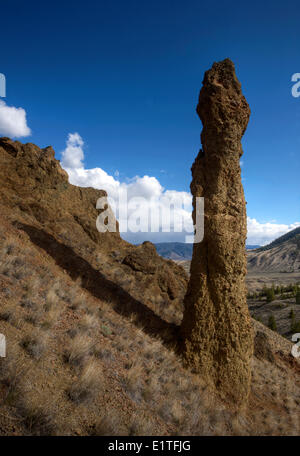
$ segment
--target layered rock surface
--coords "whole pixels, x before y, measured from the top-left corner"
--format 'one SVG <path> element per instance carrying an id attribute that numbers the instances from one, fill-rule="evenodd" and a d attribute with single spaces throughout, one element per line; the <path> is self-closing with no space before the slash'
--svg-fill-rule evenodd
<path id="1" fill-rule="evenodd" d="M 187 364 L 203 375 L 216 386 L 218 390 L 238 403 L 242 403 L 248 396 L 250 385 L 250 364 L 253 352 L 253 338 L 250 318 L 247 307 L 245 281 L 246 267 L 245 243 L 247 230 L 246 225 L 246 205 L 241 181 L 240 160 L 242 153 L 241 139 L 246 129 L 250 114 L 250 109 L 242 93 L 240 84 L 236 76 L 233 63 L 228 59 L 215 64 L 205 74 L 197 108 L 197 112 L 203 124 L 203 130 L 201 136 L 202 147 L 192 167 L 193 220 L 196 224 L 196 197 L 205 197 L 204 238 L 202 242 L 194 245 L 190 280 L 185 300 L 185 308 L 181 331 L 183 342 L 183 353 Z"/>

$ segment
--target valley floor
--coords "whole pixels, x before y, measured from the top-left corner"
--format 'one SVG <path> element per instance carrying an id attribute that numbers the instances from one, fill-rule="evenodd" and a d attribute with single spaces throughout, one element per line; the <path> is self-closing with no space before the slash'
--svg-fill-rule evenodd
<path id="1" fill-rule="evenodd" d="M 248 272 L 246 279 L 247 287 L 249 292 L 254 292 L 260 290 L 265 286 L 270 287 L 273 285 L 282 285 L 287 286 L 285 285 L 300 283 L 300 271 L 298 272 L 289 272 L 285 273 L 275 272 Z"/>

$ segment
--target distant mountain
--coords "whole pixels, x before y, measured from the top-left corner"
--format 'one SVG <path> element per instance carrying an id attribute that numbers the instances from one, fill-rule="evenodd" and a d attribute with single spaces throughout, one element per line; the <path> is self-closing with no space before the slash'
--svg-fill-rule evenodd
<path id="1" fill-rule="evenodd" d="M 168 242 L 164 243 L 156 243 L 155 246 L 158 254 L 165 258 L 176 260 L 191 260 L 192 256 L 193 248 L 193 244 L 182 243 L 178 242 Z M 259 245 L 247 245 L 245 249 L 250 250 L 260 247 Z"/>
<path id="2" fill-rule="evenodd" d="M 254 272 L 258 271 L 265 272 L 300 272 L 300 227 L 295 229 L 280 237 L 269 244 L 258 249 L 252 252 L 248 252 L 248 272 Z"/>
<path id="3" fill-rule="evenodd" d="M 300 272 L 300 226 L 294 230 L 280 237 L 269 244 L 262 247 L 258 245 L 246 245 L 247 253 L 248 271 L 253 273 L 258 272 Z M 192 257 L 193 248 L 193 244 L 189 244 L 177 242 L 167 242 L 165 243 L 156 243 L 155 246 L 158 254 L 165 258 L 188 263 L 182 263 L 183 266 L 186 265 L 186 269 L 189 270 L 189 263 Z"/>
<path id="4" fill-rule="evenodd" d="M 260 248 L 260 245 L 246 245 L 246 250 L 252 250 Z"/>
<path id="5" fill-rule="evenodd" d="M 191 260 L 192 256 L 193 248 L 193 244 L 184 243 L 176 242 L 168 242 L 164 243 L 156 243 L 155 246 L 158 253 L 162 257 L 174 260 Z"/>

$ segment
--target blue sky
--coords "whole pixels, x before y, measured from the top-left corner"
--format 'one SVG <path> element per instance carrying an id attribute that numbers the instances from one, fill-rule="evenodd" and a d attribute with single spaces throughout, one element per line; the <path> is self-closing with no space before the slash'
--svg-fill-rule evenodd
<path id="1" fill-rule="evenodd" d="M 204 72 L 215 61 L 230 57 L 236 65 L 236 70 L 252 112 L 250 123 L 243 141 L 244 151 L 242 170 L 249 219 L 254 220 L 250 229 L 262 230 L 260 242 L 265 242 L 300 222 L 299 158 L 300 142 L 300 98 L 292 98 L 292 75 L 300 71 L 299 23 L 300 5 L 297 1 L 267 1 L 263 2 L 219 1 L 214 2 L 165 0 L 139 1 L 53 1 L 48 4 L 36 1 L 11 1 L 1 5 L 1 49 L 0 72 L 5 74 L 7 82 L 6 106 L 22 107 L 26 112 L 28 126 L 33 134 L 19 140 L 33 142 L 41 146 L 53 145 L 59 159 L 66 146 L 67 134 L 77 132 L 84 142 L 84 163 L 86 169 L 99 168 L 122 183 L 137 176 L 154 176 L 165 189 L 188 192 L 191 178 L 190 167 L 200 147 L 201 124 L 195 110 Z M 260 240 L 253 235 L 249 241 Z"/>

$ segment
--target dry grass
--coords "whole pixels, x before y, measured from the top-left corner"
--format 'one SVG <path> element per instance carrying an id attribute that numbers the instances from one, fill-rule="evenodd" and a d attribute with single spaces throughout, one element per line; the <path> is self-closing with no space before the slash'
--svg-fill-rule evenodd
<path id="1" fill-rule="evenodd" d="M 74 287 L 71 292 L 70 291 L 68 295 L 65 295 L 64 299 L 68 302 L 70 303 L 70 308 L 74 310 L 78 310 L 84 307 L 85 303 L 85 299 L 84 294 L 80 288 Z"/>
<path id="2" fill-rule="evenodd" d="M 17 410 L 20 417 L 25 428 L 25 434 L 32 434 L 42 436 L 48 436 L 56 434 L 57 428 L 55 421 L 56 415 L 52 405 L 51 400 L 40 402 L 40 398 L 35 396 L 24 394 L 18 401 L 17 406 Z"/>
<path id="3" fill-rule="evenodd" d="M 115 409 L 110 409 L 98 419 L 90 435 L 101 436 L 124 436 L 128 435 L 128 428 L 125 423 L 121 421 L 120 413 Z"/>
<path id="4" fill-rule="evenodd" d="M 144 387 L 142 392 L 143 398 L 146 402 L 150 404 L 154 404 L 161 393 L 161 386 L 157 376 L 153 375 L 151 375 L 149 379 L 147 381 L 145 386 Z"/>
<path id="5" fill-rule="evenodd" d="M 33 275 L 25 282 L 23 288 L 24 292 L 23 297 L 24 300 L 34 298 L 37 296 L 39 288 L 40 288 L 41 284 L 39 277 Z"/>
<path id="6" fill-rule="evenodd" d="M 99 359 L 104 360 L 107 362 L 112 361 L 116 360 L 115 359 L 112 349 L 110 347 L 106 348 L 99 346 L 95 346 L 93 353 L 94 357 Z"/>
<path id="7" fill-rule="evenodd" d="M 5 360 L 0 359 L 0 398 L 1 412 L 9 417 L 7 423 L 0 415 L 0 429 L 7 434 L 30 435 L 76 434 L 111 435 L 270 435 L 300 434 L 299 411 L 300 399 L 297 373 L 287 366 L 272 364 L 256 360 L 253 369 L 253 387 L 251 407 L 244 414 L 233 412 L 218 400 L 197 375 L 183 369 L 180 358 L 164 346 L 162 340 L 148 336 L 140 323 L 137 314 L 128 319 L 117 314 L 106 300 L 96 299 L 74 282 L 44 253 L 32 247 L 30 252 L 23 249 L 23 243 L 29 242 L 26 238 L 0 246 L 0 297 L 1 301 L 0 332 L 8 336 L 9 355 Z M 171 306 L 164 307 L 166 302 L 162 296 L 154 295 L 151 307 L 170 321 L 180 317 L 180 310 Z M 17 281 L 13 268 L 17 268 L 21 278 Z M 120 284 L 123 277 L 119 272 Z M 125 275 L 123 284 L 127 287 Z M 107 262 L 107 272 L 111 265 Z"/>
<path id="8" fill-rule="evenodd" d="M 7 354 L 6 358 L 0 358 L 0 383 L 4 389 L 4 395 L 2 399 L 2 405 L 14 405 L 16 401 L 20 394 L 20 384 L 22 380 L 28 372 L 28 365 L 21 357 L 19 352 L 20 348 L 14 344 L 8 347 Z"/>
<path id="9" fill-rule="evenodd" d="M 134 413 L 131 418 L 128 428 L 128 435 L 131 436 L 152 436 L 156 434 L 155 428 L 153 423 L 153 419 L 150 415 L 145 412 L 143 413 Z"/>
<path id="10" fill-rule="evenodd" d="M 8 322 L 12 325 L 15 319 L 14 316 L 14 313 L 10 306 L 5 306 L 5 307 L 1 309 L 0 314 L 0 320 Z"/>
<path id="11" fill-rule="evenodd" d="M 97 329 L 98 325 L 98 321 L 97 317 L 93 314 L 86 314 L 80 319 L 79 324 L 79 329 L 84 332 L 86 332 Z"/>
<path id="12" fill-rule="evenodd" d="M 26 259 L 18 256 L 13 253 L 11 253 L 11 255 L 1 262 L 0 269 L 0 273 L 4 275 L 13 279 L 20 280 L 24 279 L 28 274 L 27 268 L 26 265 Z"/>
<path id="13" fill-rule="evenodd" d="M 97 436 L 150 436 L 156 434 L 153 419 L 146 412 L 140 413 L 134 412 L 131 417 L 127 422 L 122 421 L 120 415 L 116 409 L 110 409 L 98 420 L 95 426 L 90 434 Z"/>
<path id="14" fill-rule="evenodd" d="M 141 399 L 143 384 L 143 366 L 138 360 L 128 366 L 128 370 L 126 371 L 122 381 L 125 390 L 132 400 L 138 403 Z"/>
<path id="15" fill-rule="evenodd" d="M 47 345 L 47 337 L 45 333 L 41 333 L 40 331 L 36 330 L 33 333 L 25 335 L 22 339 L 20 343 L 21 347 L 32 357 L 36 359 L 40 359 L 44 353 L 46 349 Z"/>
<path id="16" fill-rule="evenodd" d="M 91 338 L 85 334 L 76 334 L 74 338 L 70 340 L 68 348 L 65 351 L 64 357 L 66 361 L 70 364 L 74 366 L 83 366 L 91 354 L 93 350 L 94 344 Z"/>
<path id="17" fill-rule="evenodd" d="M 54 285 L 53 287 L 49 289 L 46 295 L 45 303 L 44 308 L 45 312 L 48 312 L 53 308 L 57 306 L 58 299 L 59 299 L 56 292 L 56 288 Z"/>
<path id="18" fill-rule="evenodd" d="M 77 381 L 73 382 L 67 391 L 68 396 L 73 402 L 78 403 L 89 402 L 93 400 L 99 392 L 103 390 L 104 386 L 104 381 L 103 374 L 102 370 L 97 361 L 90 359 L 88 363 L 84 367 Z"/>
<path id="19" fill-rule="evenodd" d="M 55 286 L 52 288 L 50 288 L 46 296 L 44 308 L 44 313 L 43 320 L 41 324 L 43 328 L 47 329 L 53 327 L 58 321 L 62 312 L 62 306 L 60 302 L 59 301 L 59 297 L 58 297 L 56 288 Z"/>

